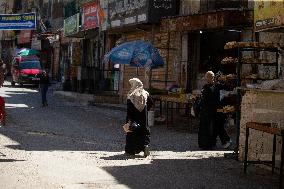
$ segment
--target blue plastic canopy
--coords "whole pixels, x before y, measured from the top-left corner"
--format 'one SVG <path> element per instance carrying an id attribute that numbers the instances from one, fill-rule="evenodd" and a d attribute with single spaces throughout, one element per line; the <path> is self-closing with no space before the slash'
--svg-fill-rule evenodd
<path id="1" fill-rule="evenodd" d="M 160 67 L 164 65 L 164 61 L 159 52 L 151 43 L 140 40 L 135 41 L 127 42 L 126 42 L 118 46 L 114 47 L 111 51 L 106 54 L 104 58 L 104 62 L 111 62 L 114 64 L 125 64 L 137 67 L 148 67 L 155 68 Z"/>

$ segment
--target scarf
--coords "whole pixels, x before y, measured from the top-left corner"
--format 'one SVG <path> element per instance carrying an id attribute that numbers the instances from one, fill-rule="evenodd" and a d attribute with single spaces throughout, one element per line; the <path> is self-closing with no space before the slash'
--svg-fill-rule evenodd
<path id="1" fill-rule="evenodd" d="M 143 87 L 143 83 L 137 78 L 133 78 L 129 80 L 129 82 L 131 86 L 131 88 L 127 95 L 127 99 L 131 99 L 129 100 L 134 104 L 135 108 L 141 112 L 142 112 L 145 107 L 147 103 L 147 99 L 149 95 L 149 94 Z"/>

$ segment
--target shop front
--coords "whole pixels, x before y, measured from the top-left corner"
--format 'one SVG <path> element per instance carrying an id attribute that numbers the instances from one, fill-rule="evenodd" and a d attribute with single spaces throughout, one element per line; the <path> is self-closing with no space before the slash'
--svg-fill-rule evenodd
<path id="1" fill-rule="evenodd" d="M 255 82 L 255 85 L 249 85 L 242 89 L 243 92 L 241 110 L 241 115 L 240 134 L 239 159 L 244 161 L 245 154 L 246 135 L 250 134 L 247 146 L 248 151 L 247 156 L 249 160 L 253 160 L 270 161 L 273 154 L 275 153 L 274 165 L 280 169 L 281 153 L 281 146 L 283 143 L 281 136 L 275 136 L 267 131 L 273 129 L 280 131 L 284 129 L 284 111 L 283 107 L 284 91 L 284 79 L 283 75 L 284 57 L 284 5 L 282 1 L 256 1 L 254 9 L 254 28 L 256 40 L 271 47 L 269 51 L 261 51 L 258 55 L 258 60 L 266 60 L 263 62 L 258 61 L 256 68 L 256 77 L 264 77 L 265 81 Z M 259 129 L 251 129 L 247 133 L 247 128 L 251 121 L 257 125 L 266 124 L 268 125 Z M 270 66 L 268 63 L 274 63 L 274 66 Z"/>
<path id="2" fill-rule="evenodd" d="M 216 72 L 220 71 L 224 73 L 235 71 L 235 67 L 228 65 L 222 65 L 221 62 L 224 57 L 233 56 L 235 52 L 225 50 L 224 47 L 228 41 L 239 41 L 246 40 L 251 41 L 253 37 L 252 35 L 248 37 L 247 33 L 252 33 L 252 29 L 250 27 L 252 24 L 252 17 L 251 12 L 247 11 L 244 12 L 240 11 L 218 11 L 218 12 L 199 14 L 175 18 L 163 19 L 162 22 L 162 30 L 167 31 L 170 35 L 174 33 L 179 33 L 176 39 L 171 39 L 170 44 L 174 41 L 179 41 L 181 37 L 181 43 L 178 43 L 178 49 L 180 49 L 180 59 L 179 63 L 180 83 L 177 84 L 186 90 L 185 91 L 190 92 L 201 89 L 204 83 L 202 79 L 205 72 L 209 70 Z"/>
<path id="3" fill-rule="evenodd" d="M 63 90 L 77 91 L 77 83 L 78 67 L 81 63 L 81 57 L 77 53 L 81 52 L 80 42 L 80 38 L 84 37 L 80 35 L 79 31 L 80 19 L 80 13 L 78 13 L 65 19 L 64 20 L 63 32 L 63 36 L 61 40 L 61 61 L 60 66 L 62 75 L 61 76 L 63 84 Z"/>
<path id="4" fill-rule="evenodd" d="M 81 55 L 82 53 L 82 64 L 80 68 L 81 69 L 80 88 L 80 92 L 97 93 L 100 89 L 100 84 L 101 80 L 100 75 L 101 75 L 100 70 L 101 70 L 103 49 L 102 49 L 104 41 L 104 34 L 101 30 L 100 27 L 104 19 L 104 14 L 105 14 L 100 5 L 100 3 L 92 1 L 92 2 L 82 4 L 82 26 L 81 33 L 83 33 L 83 39 L 81 40 L 82 50 Z"/>

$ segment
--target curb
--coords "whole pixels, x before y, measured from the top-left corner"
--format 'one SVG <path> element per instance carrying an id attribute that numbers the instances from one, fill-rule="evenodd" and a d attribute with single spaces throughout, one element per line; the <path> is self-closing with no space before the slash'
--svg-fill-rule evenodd
<path id="1" fill-rule="evenodd" d="M 110 109 L 124 111 L 128 110 L 127 109 L 126 105 L 122 104 L 113 104 L 101 103 L 89 102 L 89 105 L 92 106 L 100 107 Z"/>
<path id="2" fill-rule="evenodd" d="M 94 106 L 98 107 L 111 109 L 115 110 L 126 111 L 126 105 L 122 104 L 114 104 L 102 103 L 98 103 L 94 102 L 94 98 L 95 98 L 93 94 L 85 94 L 73 92 L 67 91 L 54 91 L 53 94 L 56 97 L 63 98 L 63 99 L 75 101 L 85 106 Z"/>
<path id="3" fill-rule="evenodd" d="M 94 95 L 92 94 L 83 94 L 74 92 L 66 91 L 54 91 L 53 94 L 55 97 L 63 98 L 68 100 L 72 100 L 77 102 L 83 105 L 88 106 L 94 99 Z"/>

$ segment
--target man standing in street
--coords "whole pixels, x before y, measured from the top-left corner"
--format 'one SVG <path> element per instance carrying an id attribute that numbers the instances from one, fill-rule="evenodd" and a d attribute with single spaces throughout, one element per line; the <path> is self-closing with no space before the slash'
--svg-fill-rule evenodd
<path id="1" fill-rule="evenodd" d="M 199 147 L 205 150 L 211 150 L 215 148 L 216 144 L 216 139 L 218 135 L 220 139 L 223 148 L 227 148 L 231 145 L 231 140 L 224 128 L 224 118 L 217 113 L 217 109 L 220 105 L 220 89 L 217 83 L 214 82 L 214 74 L 212 71 L 208 71 L 205 75 L 206 84 L 203 86 L 200 104 L 200 123 L 198 135 L 198 141 Z"/>
<path id="2" fill-rule="evenodd" d="M 44 70 L 40 76 L 40 89 L 42 100 L 42 106 L 44 107 L 48 105 L 47 102 L 46 94 L 47 94 L 49 83 L 49 78 L 48 71 L 46 70 Z"/>

